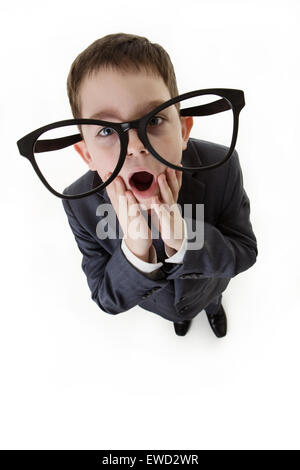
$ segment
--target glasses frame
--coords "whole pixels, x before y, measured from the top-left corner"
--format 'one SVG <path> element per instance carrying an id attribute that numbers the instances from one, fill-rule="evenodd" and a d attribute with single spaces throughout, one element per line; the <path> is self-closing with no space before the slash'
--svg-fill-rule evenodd
<path id="1" fill-rule="evenodd" d="M 171 168 L 181 171 L 202 171 L 216 168 L 225 163 L 231 156 L 234 150 L 236 143 L 238 131 L 239 117 L 240 112 L 245 105 L 244 91 L 238 89 L 220 88 L 210 88 L 188 92 L 177 96 L 163 103 L 139 119 L 127 122 L 119 123 L 100 120 L 83 118 L 79 119 L 71 119 L 59 121 L 43 126 L 29 133 L 17 141 L 18 150 L 21 155 L 29 160 L 34 170 L 42 182 L 51 193 L 62 199 L 77 199 L 91 195 L 109 185 L 119 173 L 126 159 L 128 142 L 129 142 L 127 131 L 133 128 L 137 129 L 139 138 L 152 156 L 165 165 Z M 233 113 L 233 131 L 231 143 L 228 151 L 224 159 L 219 162 L 209 165 L 198 167 L 183 167 L 175 165 L 163 159 L 155 150 L 151 145 L 147 136 L 146 128 L 149 120 L 156 114 L 167 107 L 185 99 L 208 94 L 220 95 L 221 99 L 210 103 L 180 110 L 180 116 L 202 116 L 214 114 L 232 109 Z M 120 154 L 117 166 L 110 177 L 100 185 L 88 192 L 75 195 L 62 194 L 58 192 L 50 185 L 41 172 L 35 158 L 34 153 L 45 152 L 51 150 L 57 150 L 74 144 L 83 140 L 80 133 L 65 137 L 54 139 L 48 139 L 37 141 L 38 137 L 45 132 L 58 127 L 62 127 L 77 124 L 94 124 L 112 128 L 118 133 L 121 143 Z"/>

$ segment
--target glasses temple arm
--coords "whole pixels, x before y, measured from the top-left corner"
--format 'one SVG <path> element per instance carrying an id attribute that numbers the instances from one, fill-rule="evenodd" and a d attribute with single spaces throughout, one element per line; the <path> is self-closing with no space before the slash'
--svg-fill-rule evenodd
<path id="1" fill-rule="evenodd" d="M 183 116 L 203 116 L 215 114 L 231 109 L 231 107 L 227 101 L 223 98 L 222 99 L 215 101 L 215 102 L 193 107 L 185 108 L 180 110 L 180 115 Z"/>
<path id="2" fill-rule="evenodd" d="M 37 140 L 35 144 L 34 151 L 36 153 L 46 152 L 49 151 L 58 150 L 67 147 L 76 143 L 82 140 L 82 138 L 81 134 L 77 134 L 69 136 L 60 138 L 52 139 L 45 139 Z"/>

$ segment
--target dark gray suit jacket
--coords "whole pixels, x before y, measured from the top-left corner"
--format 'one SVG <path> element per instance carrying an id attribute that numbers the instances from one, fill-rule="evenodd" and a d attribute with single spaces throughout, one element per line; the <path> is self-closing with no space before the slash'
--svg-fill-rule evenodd
<path id="1" fill-rule="evenodd" d="M 105 313 L 116 314 L 124 312 L 138 305 L 169 320 L 177 321 L 193 317 L 217 298 L 226 288 L 231 278 L 251 267 L 256 261 L 257 253 L 257 244 L 250 220 L 250 202 L 243 186 L 243 177 L 236 149 L 230 159 L 218 168 L 205 171 L 183 172 L 182 183 L 177 202 L 182 207 L 182 214 L 187 221 L 184 211 L 184 204 L 192 204 L 195 208 L 197 203 L 204 203 L 204 246 L 197 250 L 187 250 L 181 264 L 166 263 L 158 270 L 155 280 L 140 271 L 129 262 L 121 248 L 121 238 L 111 238 L 99 239 L 95 228 L 103 216 L 96 216 L 96 210 L 99 205 L 110 202 L 106 189 L 84 198 L 73 200 L 62 199 L 62 203 L 79 249 L 83 256 L 81 267 L 86 275 L 92 298 Z M 182 154 L 182 161 L 187 166 L 194 166 L 191 162 L 197 160 L 199 165 L 213 163 L 217 152 L 224 156 L 225 147 L 213 143 L 190 138 L 186 149 Z M 64 190 L 65 194 L 83 193 L 99 185 L 101 180 L 97 172 L 90 170 Z M 158 261 L 164 261 L 165 254 L 163 240 L 160 238 L 152 240 L 158 255 Z M 123 233 L 116 217 L 117 227 Z M 197 218 L 194 210 L 191 219 Z M 188 233 L 189 240 L 193 238 L 192 233 Z"/>

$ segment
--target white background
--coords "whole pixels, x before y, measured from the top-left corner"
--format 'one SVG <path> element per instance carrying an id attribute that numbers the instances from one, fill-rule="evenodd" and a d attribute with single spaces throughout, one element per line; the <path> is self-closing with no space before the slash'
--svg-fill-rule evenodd
<path id="1" fill-rule="evenodd" d="M 1 328 L 0 446 L 7 449 L 299 449 L 299 346 L 300 320 L 299 297 L 299 149 L 296 143 L 299 133 L 299 2 L 290 0 L 278 1 L 154 0 L 150 1 L 28 1 L 1 2 L 1 182 Z M 86 279 L 80 265 L 82 257 L 69 226 L 60 200 L 47 191 L 33 171 L 29 161 L 19 155 L 15 141 L 31 131 L 54 121 L 72 118 L 66 90 L 67 75 L 72 62 L 78 54 L 97 38 L 117 31 L 138 34 L 162 45 L 168 52 L 174 65 L 180 93 L 202 88 L 222 87 L 244 89 L 246 105 L 241 112 L 237 146 L 244 177 L 244 186 L 251 201 L 251 220 L 258 242 L 258 259 L 252 268 L 232 279 L 222 298 L 228 321 L 227 337 L 217 338 L 211 330 L 204 311 L 197 316 L 185 338 L 176 336 L 171 322 L 138 307 L 115 316 L 103 313 L 91 299 Z"/>

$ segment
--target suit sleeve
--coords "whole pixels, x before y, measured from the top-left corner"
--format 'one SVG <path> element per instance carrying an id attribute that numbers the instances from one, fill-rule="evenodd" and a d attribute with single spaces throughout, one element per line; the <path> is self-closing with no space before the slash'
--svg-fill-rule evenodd
<path id="1" fill-rule="evenodd" d="M 104 312 L 111 314 L 117 314 L 126 311 L 139 304 L 142 300 L 156 291 L 164 287 L 168 282 L 164 273 L 162 270 L 158 270 L 154 279 L 148 277 L 146 273 L 142 273 L 132 264 L 128 261 L 121 248 L 121 239 L 117 247 L 117 249 L 111 254 L 106 251 L 93 236 L 84 229 L 78 221 L 73 212 L 70 204 L 68 200 L 62 198 L 62 204 L 67 215 L 68 221 L 79 249 L 83 256 L 81 266 L 86 276 L 88 285 L 91 292 L 91 297 Z"/>
<path id="2" fill-rule="evenodd" d="M 169 269 L 165 264 L 163 268 L 166 273 L 168 280 L 183 278 L 205 278 L 210 277 L 231 278 L 248 269 L 255 263 L 258 254 L 256 237 L 253 232 L 250 216 L 250 202 L 247 194 L 243 186 L 243 177 L 238 154 L 235 150 L 229 161 L 227 176 L 223 198 L 223 202 L 219 217 L 215 225 L 204 221 L 204 239 L 200 249 L 187 249 L 181 265 L 172 265 Z M 194 236 L 193 232 L 195 225 L 195 220 L 186 218 L 188 230 L 188 240 L 192 240 Z"/>
<path id="3" fill-rule="evenodd" d="M 151 278 L 156 278 L 156 273 L 159 272 L 159 268 L 164 264 L 161 262 L 157 263 L 157 256 L 155 248 L 153 244 L 151 245 L 149 257 L 150 257 L 150 261 L 146 262 L 140 259 L 128 248 L 123 237 L 121 244 L 121 248 L 128 261 L 140 271 L 146 274 Z"/>

